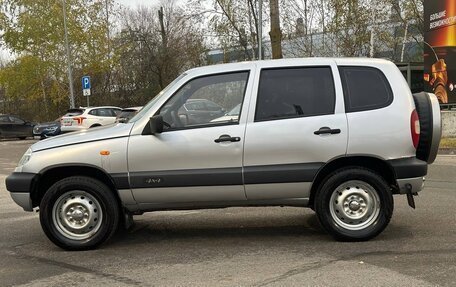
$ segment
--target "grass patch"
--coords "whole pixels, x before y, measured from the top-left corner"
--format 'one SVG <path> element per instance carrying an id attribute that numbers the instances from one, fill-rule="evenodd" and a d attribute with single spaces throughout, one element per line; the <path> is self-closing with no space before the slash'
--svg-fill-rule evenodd
<path id="1" fill-rule="evenodd" d="M 439 148 L 456 148 L 456 138 L 442 138 L 440 144 Z"/>

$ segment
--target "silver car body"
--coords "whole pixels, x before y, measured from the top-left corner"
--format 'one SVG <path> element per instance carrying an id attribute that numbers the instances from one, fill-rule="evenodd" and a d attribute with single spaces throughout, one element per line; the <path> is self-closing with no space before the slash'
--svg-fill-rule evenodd
<path id="1" fill-rule="evenodd" d="M 286 205 L 307 206 L 311 195 L 312 177 L 306 176 L 296 181 L 297 173 L 306 174 L 308 168 L 318 171 L 326 164 L 338 158 L 352 156 L 366 156 L 384 161 L 414 157 L 416 152 L 410 136 L 410 114 L 415 108 L 411 92 L 403 76 L 394 64 L 388 61 L 375 59 L 344 59 L 310 58 L 306 59 L 290 59 L 250 62 L 210 66 L 189 70 L 142 110 L 136 119 L 128 123 L 63 135 L 36 143 L 31 148 L 31 156 L 27 163 L 16 168 L 16 172 L 42 174 L 51 169 L 66 166 L 96 168 L 109 175 L 115 185 L 123 205 L 132 212 L 180 208 L 196 208 L 251 205 Z M 150 119 L 182 85 L 192 79 L 202 76 L 235 71 L 250 71 L 242 107 L 239 124 L 205 128 L 181 130 L 152 135 L 142 135 Z M 300 66 L 331 66 L 336 95 L 335 113 L 328 115 L 288 119 L 277 121 L 254 122 L 258 86 L 261 69 L 275 67 L 294 67 Z M 394 101 L 385 108 L 355 113 L 345 113 L 343 92 L 338 65 L 376 67 L 382 71 L 390 84 L 394 94 Z M 414 192 L 421 190 L 423 180 L 423 176 L 397 180 L 400 190 L 411 184 Z M 33 205 L 29 194 L 11 192 L 13 199 L 26 210 L 33 210 Z M 312 133 L 323 126 L 340 129 L 339 134 L 317 136 Z M 224 134 L 241 138 L 238 142 L 217 143 L 213 140 Z M 256 180 L 260 173 L 272 179 L 265 182 Z M 231 176 L 230 184 L 224 184 L 227 174 Z"/>

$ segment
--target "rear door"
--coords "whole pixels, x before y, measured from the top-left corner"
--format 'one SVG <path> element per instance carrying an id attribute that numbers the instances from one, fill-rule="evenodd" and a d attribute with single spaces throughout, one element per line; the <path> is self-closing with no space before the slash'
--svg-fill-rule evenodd
<path id="1" fill-rule="evenodd" d="M 336 65 L 332 60 L 291 61 L 289 66 L 277 68 L 266 63 L 261 65 L 256 82 L 258 86 L 253 89 L 257 91 L 257 96 L 253 98 L 246 130 L 244 156 L 244 179 L 247 198 L 256 200 L 273 199 L 305 199 L 309 197 L 311 184 L 314 177 L 323 164 L 336 157 L 345 155 L 347 146 L 347 122 L 343 107 L 343 97 L 341 85 Z"/>

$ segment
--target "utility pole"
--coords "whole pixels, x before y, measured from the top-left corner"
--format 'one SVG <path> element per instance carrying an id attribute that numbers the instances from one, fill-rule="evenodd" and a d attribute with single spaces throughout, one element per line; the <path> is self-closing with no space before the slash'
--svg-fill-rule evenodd
<path id="1" fill-rule="evenodd" d="M 261 0 L 259 0 L 259 4 L 258 23 L 258 59 L 261 60 L 262 58 L 262 11 L 263 1 Z"/>
<path id="2" fill-rule="evenodd" d="M 74 93 L 73 81 L 72 70 L 72 65 L 70 49 L 68 39 L 68 35 L 66 19 L 66 0 L 63 0 L 63 13 L 65 42 L 67 58 L 68 72 L 69 83 L 70 93 L 70 108 L 74 108 L 75 106 Z"/>
<path id="3" fill-rule="evenodd" d="M 109 60 L 110 58 L 111 54 L 110 36 L 109 18 L 109 0 L 106 0 L 105 3 L 106 15 L 106 19 L 107 37 L 108 55 Z"/>

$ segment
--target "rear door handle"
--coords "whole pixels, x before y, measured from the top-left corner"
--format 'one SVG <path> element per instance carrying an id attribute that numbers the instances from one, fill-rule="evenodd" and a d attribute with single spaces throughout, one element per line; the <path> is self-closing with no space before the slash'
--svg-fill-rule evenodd
<path id="1" fill-rule="evenodd" d="M 342 131 L 339 129 L 332 129 L 328 127 L 321 127 L 319 130 L 315 131 L 314 132 L 315 135 L 330 134 L 338 134 Z"/>
<path id="2" fill-rule="evenodd" d="M 226 135 L 221 135 L 219 138 L 214 140 L 215 143 L 228 142 L 238 142 L 242 139 L 239 137 L 232 137 L 229 135 L 228 135 L 224 134 Z"/>

